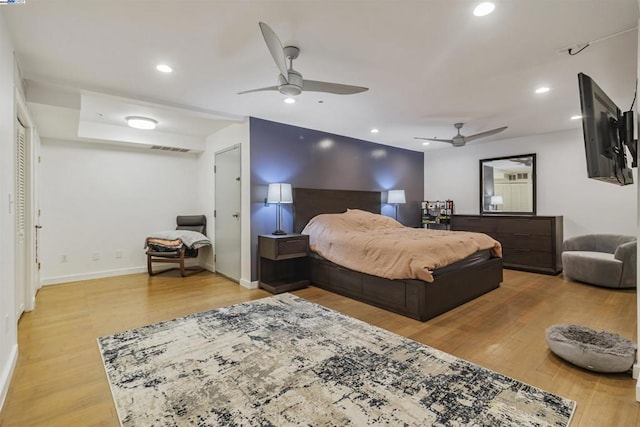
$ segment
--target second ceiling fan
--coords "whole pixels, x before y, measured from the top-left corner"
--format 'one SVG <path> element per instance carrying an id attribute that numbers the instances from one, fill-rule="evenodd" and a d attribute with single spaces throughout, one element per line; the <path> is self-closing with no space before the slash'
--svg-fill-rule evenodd
<path id="1" fill-rule="evenodd" d="M 280 72 L 277 85 L 261 88 L 243 91 L 237 94 L 242 94 L 261 91 L 278 91 L 284 95 L 293 96 L 299 95 L 304 91 L 312 91 L 343 95 L 356 94 L 369 90 L 365 87 L 355 86 L 319 81 L 303 79 L 302 74 L 293 69 L 292 63 L 298 56 L 300 52 L 299 48 L 295 46 L 289 46 L 283 47 L 279 39 L 273 30 L 265 22 L 258 22 L 266 44 Z M 289 66 L 287 69 L 287 60 L 289 60 Z"/>
<path id="2" fill-rule="evenodd" d="M 466 143 L 481 138 L 493 135 L 503 131 L 509 128 L 506 126 L 483 132 L 468 136 L 465 136 L 460 133 L 460 129 L 463 127 L 463 123 L 455 123 L 454 126 L 457 130 L 458 133 L 451 139 L 430 138 L 418 137 L 414 137 L 414 139 L 427 140 L 432 141 L 443 142 L 451 144 L 455 147 L 460 147 L 466 145 Z"/>

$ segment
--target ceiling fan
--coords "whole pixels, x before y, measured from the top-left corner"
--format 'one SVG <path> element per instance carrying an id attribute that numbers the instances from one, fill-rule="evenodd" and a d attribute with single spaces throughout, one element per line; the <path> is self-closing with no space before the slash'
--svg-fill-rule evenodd
<path id="1" fill-rule="evenodd" d="M 295 96 L 300 94 L 304 91 L 322 92 L 343 95 L 356 94 L 369 90 L 365 87 L 353 86 L 341 84 L 303 79 L 302 74 L 293 69 L 292 63 L 298 56 L 300 52 L 299 48 L 295 46 L 287 46 L 283 48 L 279 39 L 273 30 L 265 22 L 259 22 L 263 37 L 270 52 L 280 72 L 277 85 L 273 86 L 239 92 L 237 94 L 244 94 L 252 92 L 274 90 L 288 96 Z M 289 68 L 287 68 L 287 60 L 289 60 Z"/>
<path id="2" fill-rule="evenodd" d="M 505 130 L 509 127 L 505 126 L 491 130 L 468 136 L 465 136 L 460 133 L 460 129 L 463 127 L 463 123 L 455 123 L 454 126 L 457 130 L 458 133 L 451 139 L 427 138 L 418 137 L 414 137 L 414 139 L 417 139 L 433 141 L 450 143 L 455 147 L 459 147 L 464 146 L 468 142 L 481 138 L 496 134 Z"/>

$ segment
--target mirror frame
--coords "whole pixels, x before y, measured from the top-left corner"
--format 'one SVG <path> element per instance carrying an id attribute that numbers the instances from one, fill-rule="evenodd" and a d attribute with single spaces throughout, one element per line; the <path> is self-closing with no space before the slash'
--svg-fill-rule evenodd
<path id="1" fill-rule="evenodd" d="M 527 215 L 532 216 L 536 215 L 536 196 L 537 192 L 536 188 L 536 156 L 535 152 L 530 154 L 517 155 L 484 159 L 479 159 L 479 209 L 480 215 Z M 507 160 L 519 158 L 523 158 L 526 157 L 531 157 L 532 161 L 532 210 L 528 211 L 493 211 L 484 209 L 484 175 L 483 173 L 485 164 L 493 161 L 502 160 Z"/>

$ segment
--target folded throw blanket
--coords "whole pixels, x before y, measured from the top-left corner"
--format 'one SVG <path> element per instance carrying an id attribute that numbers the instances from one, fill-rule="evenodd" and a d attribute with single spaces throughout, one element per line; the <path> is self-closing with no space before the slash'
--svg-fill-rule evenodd
<path id="1" fill-rule="evenodd" d="M 176 246 L 174 241 L 178 240 L 188 248 L 191 249 L 196 249 L 211 245 L 211 242 L 204 234 L 189 230 L 171 230 L 167 231 L 162 231 L 153 233 L 146 238 L 145 245 L 147 246 L 152 243 L 157 244 L 158 240 L 169 241 L 173 244 L 163 246 Z"/>
<path id="2" fill-rule="evenodd" d="M 168 240 L 148 237 L 146 240 L 147 245 L 161 246 L 163 247 L 172 248 L 174 249 L 179 248 L 183 246 L 183 244 L 182 240 L 178 239 L 174 240 Z"/>

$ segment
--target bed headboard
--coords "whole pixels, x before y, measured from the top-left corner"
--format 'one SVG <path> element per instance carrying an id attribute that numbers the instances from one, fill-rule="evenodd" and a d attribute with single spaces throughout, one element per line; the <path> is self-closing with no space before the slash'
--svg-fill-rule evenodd
<path id="1" fill-rule="evenodd" d="M 381 213 L 381 191 L 373 191 L 336 190 L 297 188 L 293 188 L 293 217 L 294 233 L 300 233 L 304 228 L 311 218 L 323 213 L 342 213 L 349 209 L 359 209 L 379 214 Z"/>

